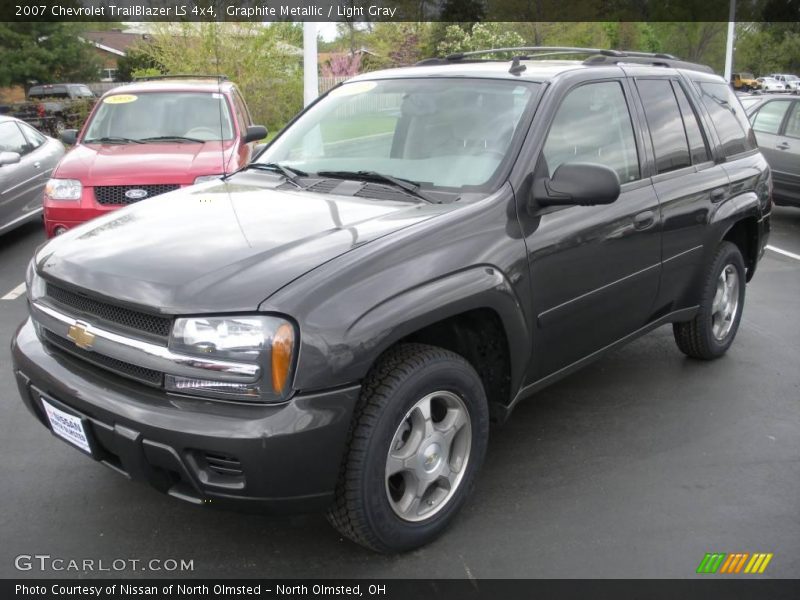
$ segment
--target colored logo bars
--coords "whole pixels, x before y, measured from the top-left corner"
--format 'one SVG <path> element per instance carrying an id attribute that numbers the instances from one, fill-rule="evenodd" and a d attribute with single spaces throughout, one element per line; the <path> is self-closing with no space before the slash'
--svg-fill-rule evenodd
<path id="1" fill-rule="evenodd" d="M 732 553 L 728 554 L 724 553 L 706 553 L 696 572 L 700 574 L 737 574 L 741 573 L 750 574 L 759 574 L 764 573 L 769 563 L 773 557 L 773 553 Z"/>

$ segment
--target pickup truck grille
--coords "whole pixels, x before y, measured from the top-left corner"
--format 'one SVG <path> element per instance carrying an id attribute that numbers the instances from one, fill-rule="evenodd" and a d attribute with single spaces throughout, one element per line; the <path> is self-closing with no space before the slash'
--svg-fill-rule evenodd
<path id="1" fill-rule="evenodd" d="M 159 387 L 163 385 L 163 376 L 161 372 L 131 364 L 114 358 L 79 348 L 73 343 L 45 329 L 43 333 L 45 341 L 50 348 L 58 352 L 72 355 L 96 366 L 147 385 Z"/>
<path id="2" fill-rule="evenodd" d="M 118 306 L 78 294 L 49 283 L 46 283 L 46 296 L 64 307 L 68 307 L 81 313 L 73 315 L 78 318 L 82 316 L 89 319 L 96 318 L 113 324 L 120 325 L 128 329 L 147 334 L 151 337 L 158 337 L 163 343 L 167 341 L 171 332 L 172 324 L 172 318 L 153 315 Z"/>
<path id="3" fill-rule="evenodd" d="M 156 184 L 154 185 L 138 185 L 116 186 L 98 186 L 94 188 L 95 200 L 102 205 L 127 205 L 172 191 L 179 189 L 180 184 Z M 125 193 L 131 190 L 141 190 L 147 193 L 142 197 L 128 198 Z"/>

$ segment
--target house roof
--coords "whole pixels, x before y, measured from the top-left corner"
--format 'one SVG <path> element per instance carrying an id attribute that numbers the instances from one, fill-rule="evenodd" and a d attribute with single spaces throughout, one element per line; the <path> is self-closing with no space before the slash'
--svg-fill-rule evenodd
<path id="1" fill-rule="evenodd" d="M 130 33 L 113 30 L 107 31 L 86 31 L 81 34 L 81 38 L 91 43 L 97 48 L 119 56 L 125 56 L 129 47 L 138 42 L 148 39 L 148 34 Z"/>

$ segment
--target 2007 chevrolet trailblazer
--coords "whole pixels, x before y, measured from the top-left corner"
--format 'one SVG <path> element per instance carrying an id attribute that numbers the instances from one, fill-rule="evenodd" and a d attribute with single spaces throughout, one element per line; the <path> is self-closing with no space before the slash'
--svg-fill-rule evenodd
<path id="1" fill-rule="evenodd" d="M 746 281 L 751 280 L 768 238 L 771 191 L 769 168 L 758 150 L 744 111 L 729 86 L 707 68 L 662 55 L 590 50 L 522 48 L 500 61 L 476 53 L 426 61 L 416 67 L 366 74 L 332 90 L 300 115 L 253 164 L 232 176 L 144 201 L 69 231 L 39 249 L 28 271 L 30 315 L 13 340 L 14 367 L 25 404 L 52 432 L 119 472 L 193 503 L 262 505 L 274 510 L 326 510 L 333 525 L 356 542 L 380 551 L 406 550 L 424 544 L 442 532 L 466 500 L 486 451 L 490 417 L 503 421 L 517 402 L 607 351 L 663 324 L 672 323 L 678 348 L 691 357 L 709 360 L 723 355 L 733 342 L 742 315 Z M 591 54 L 584 62 L 534 60 L 541 51 Z"/>

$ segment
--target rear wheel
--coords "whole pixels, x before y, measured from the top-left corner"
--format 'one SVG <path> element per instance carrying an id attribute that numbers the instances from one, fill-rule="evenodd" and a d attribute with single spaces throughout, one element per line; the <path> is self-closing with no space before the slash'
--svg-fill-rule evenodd
<path id="1" fill-rule="evenodd" d="M 486 451 L 489 419 L 487 402 L 481 381 L 474 369 L 461 356 L 441 348 L 419 344 L 403 344 L 388 352 L 367 377 L 351 430 L 349 445 L 337 488 L 335 504 L 328 512 L 328 519 L 344 536 L 373 550 L 391 552 L 410 550 L 430 542 L 446 528 L 466 500 Z"/>
<path id="2" fill-rule="evenodd" d="M 674 336 L 679 349 L 690 357 L 708 360 L 722 356 L 732 344 L 738 330 L 745 298 L 745 270 L 742 256 L 737 246 L 729 242 L 723 242 L 718 250 L 707 274 L 698 313 L 692 321 L 673 324 Z"/>

